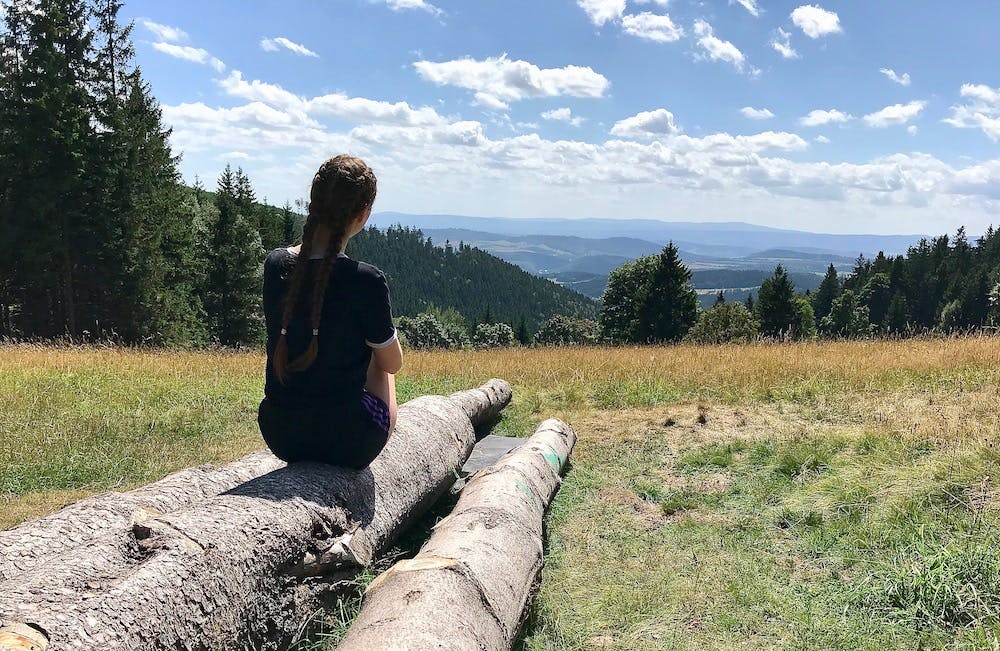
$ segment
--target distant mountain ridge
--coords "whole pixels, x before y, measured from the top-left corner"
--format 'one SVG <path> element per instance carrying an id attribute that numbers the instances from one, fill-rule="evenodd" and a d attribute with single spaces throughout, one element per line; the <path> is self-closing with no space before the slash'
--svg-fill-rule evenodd
<path id="1" fill-rule="evenodd" d="M 532 236 L 560 235 L 589 239 L 621 238 L 645 240 L 661 246 L 672 240 L 680 249 L 699 254 L 717 255 L 723 253 L 715 247 L 725 247 L 729 251 L 719 257 L 749 256 L 756 252 L 771 249 L 812 249 L 854 258 L 861 254 L 872 257 L 880 251 L 890 255 L 904 252 L 925 236 L 918 234 L 883 235 L 815 233 L 761 226 L 743 222 L 672 222 L 649 219 L 575 219 L 470 217 L 455 215 L 417 215 L 394 212 L 383 212 L 373 215 L 371 223 L 382 228 L 398 223 L 426 230 L 431 229 L 461 229 L 501 235 Z"/>

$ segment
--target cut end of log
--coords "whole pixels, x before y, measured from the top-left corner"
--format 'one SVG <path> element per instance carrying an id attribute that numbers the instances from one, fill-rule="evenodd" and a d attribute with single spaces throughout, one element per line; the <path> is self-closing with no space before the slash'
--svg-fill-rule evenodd
<path id="1" fill-rule="evenodd" d="M 49 643 L 48 637 L 41 631 L 34 627 L 23 623 L 0 620 L 0 651 L 47 651 Z"/>

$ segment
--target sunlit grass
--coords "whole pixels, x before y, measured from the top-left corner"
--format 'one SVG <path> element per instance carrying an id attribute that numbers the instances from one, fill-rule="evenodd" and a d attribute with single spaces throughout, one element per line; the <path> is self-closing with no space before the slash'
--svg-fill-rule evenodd
<path id="1" fill-rule="evenodd" d="M 1000 476 L 1000 338 L 978 337 L 878 342 L 841 342 L 705 347 L 523 349 L 444 352 L 408 351 L 398 382 L 402 401 L 424 393 L 449 393 L 500 376 L 514 384 L 515 400 L 495 432 L 525 436 L 544 418 L 558 416 L 574 424 L 580 436 L 571 469 L 549 515 L 545 576 L 521 645 L 524 649 L 678 649 L 759 648 L 846 649 L 1000 649 L 1000 502 L 995 484 Z M 254 415 L 262 391 L 263 355 L 250 353 L 0 346 L 0 526 L 9 526 L 96 491 L 130 488 L 195 463 L 228 461 L 261 446 Z M 323 634 L 302 648 L 332 648 L 358 609 L 356 594 L 324 619 Z"/>

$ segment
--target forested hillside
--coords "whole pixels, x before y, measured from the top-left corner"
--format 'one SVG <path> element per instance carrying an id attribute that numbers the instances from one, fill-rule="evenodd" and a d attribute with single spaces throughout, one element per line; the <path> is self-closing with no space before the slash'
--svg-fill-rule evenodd
<path id="1" fill-rule="evenodd" d="M 400 227 L 390 227 L 383 231 L 370 227 L 351 240 L 347 252 L 358 259 L 368 261 L 382 269 L 388 276 L 392 293 L 394 313 L 399 316 L 414 316 L 432 307 L 457 309 L 470 323 L 483 321 L 519 324 L 523 318 L 533 333 L 550 315 L 560 314 L 593 319 L 597 314 L 597 304 L 583 295 L 528 273 L 516 265 L 504 261 L 483 251 L 465 244 L 436 246 L 430 238 L 425 238 L 419 230 Z"/>

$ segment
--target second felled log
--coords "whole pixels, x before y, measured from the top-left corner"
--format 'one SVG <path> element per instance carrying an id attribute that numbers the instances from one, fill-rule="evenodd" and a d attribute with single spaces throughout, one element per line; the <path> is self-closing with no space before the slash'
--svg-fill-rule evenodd
<path id="1" fill-rule="evenodd" d="M 342 651 L 415 650 L 435 648 L 509 650 L 520 629 L 529 600 L 535 591 L 543 563 L 543 515 L 561 483 L 560 476 L 577 437 L 570 425 L 554 419 L 543 422 L 529 440 L 468 481 L 452 513 L 435 526 L 433 534 L 414 559 L 399 562 L 372 582 L 365 594 L 361 611 L 339 647 Z"/>

